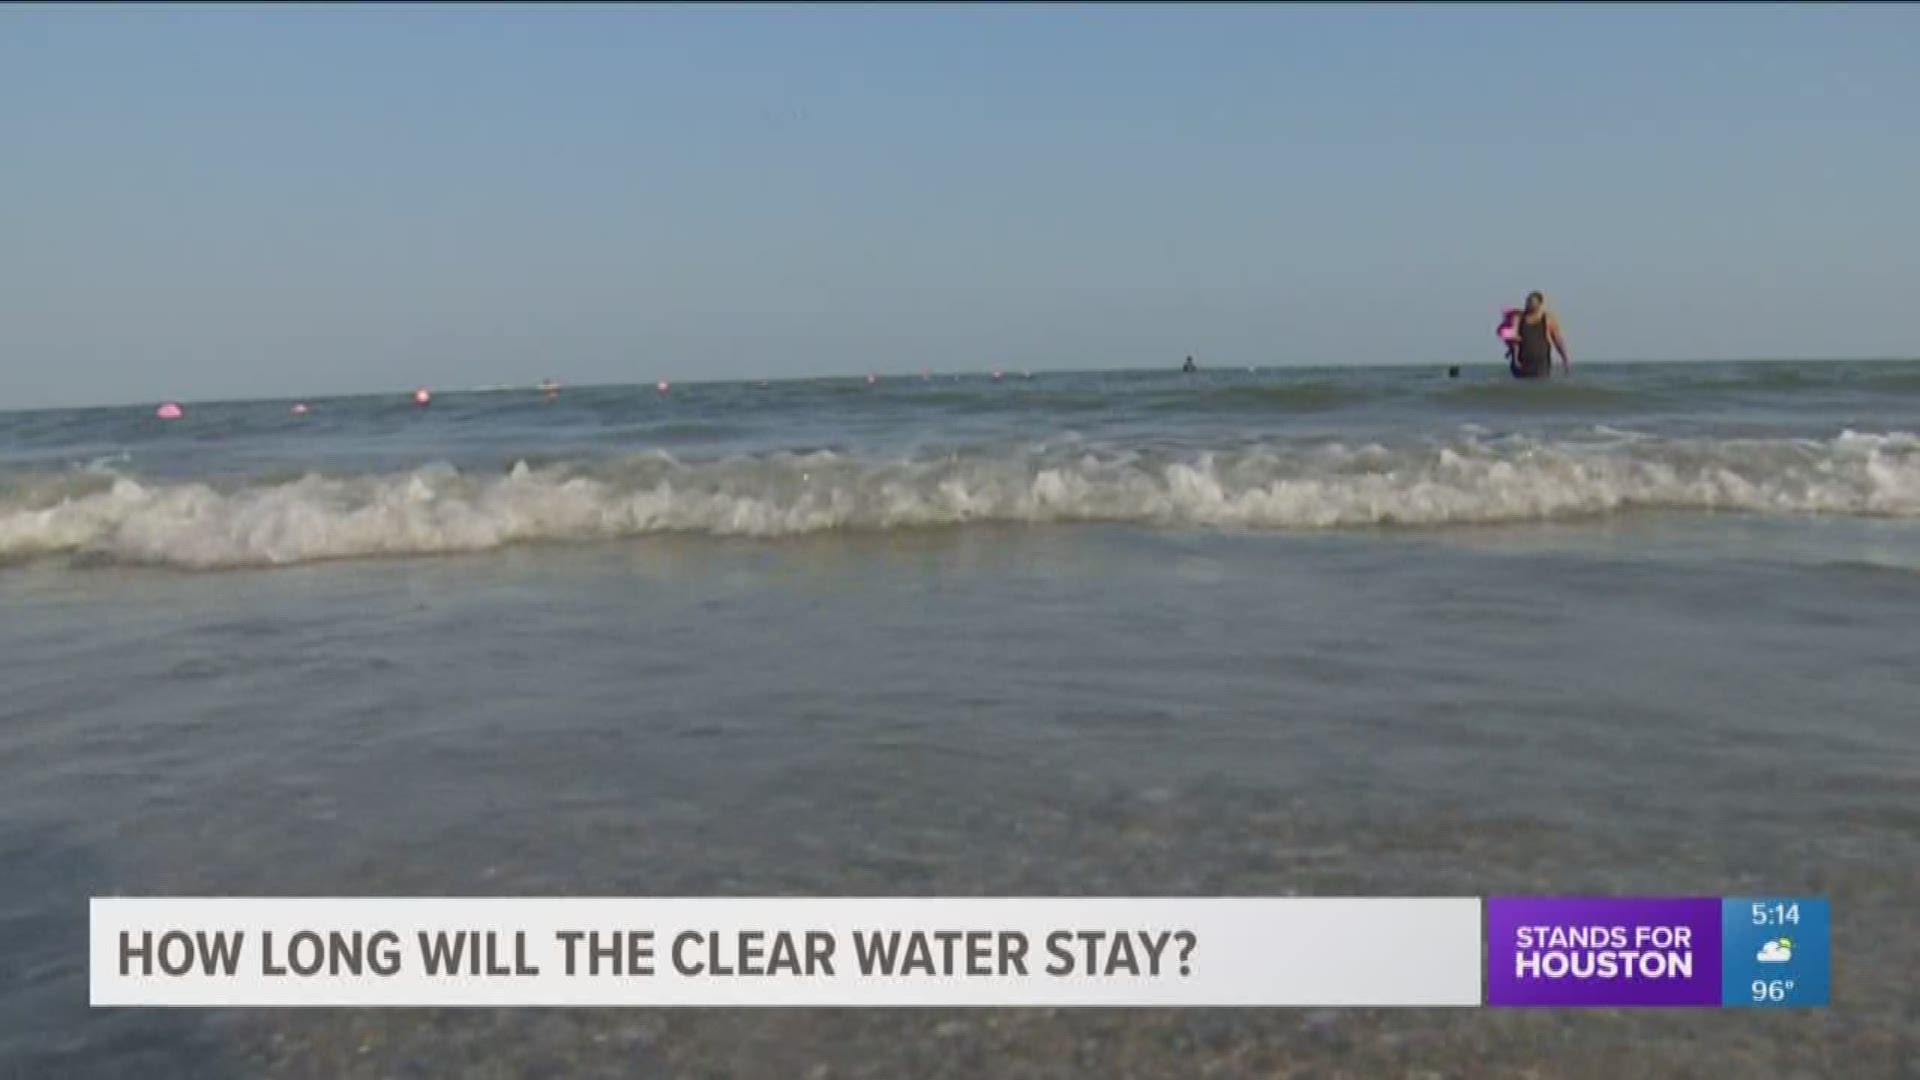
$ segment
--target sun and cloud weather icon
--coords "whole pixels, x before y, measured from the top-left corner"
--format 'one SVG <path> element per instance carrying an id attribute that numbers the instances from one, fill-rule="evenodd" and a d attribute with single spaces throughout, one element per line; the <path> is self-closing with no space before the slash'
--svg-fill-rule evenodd
<path id="1" fill-rule="evenodd" d="M 1777 964 L 1789 962 L 1792 957 L 1792 941 L 1784 936 L 1766 941 L 1759 950 L 1755 959 L 1761 963 Z"/>

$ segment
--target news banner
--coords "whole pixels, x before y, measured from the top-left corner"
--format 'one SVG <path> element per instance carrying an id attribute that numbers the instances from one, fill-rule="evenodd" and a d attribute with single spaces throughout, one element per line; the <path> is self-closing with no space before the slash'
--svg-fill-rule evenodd
<path id="1" fill-rule="evenodd" d="M 96 1007 L 521 1007 L 525 1006 L 944 1007 L 1517 1007 L 1792 1008 L 1829 1004 L 1829 901 L 1816 896 L 1763 897 L 1217 898 L 94 898 L 90 903 L 90 999 Z"/>

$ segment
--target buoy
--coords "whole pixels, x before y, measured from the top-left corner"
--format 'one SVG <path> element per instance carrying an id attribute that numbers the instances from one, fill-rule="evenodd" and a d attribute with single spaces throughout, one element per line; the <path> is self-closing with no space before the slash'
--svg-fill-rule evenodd
<path id="1" fill-rule="evenodd" d="M 999 369 L 992 370 L 992 378 L 999 381 L 1002 377 L 1002 373 Z"/>
<path id="2" fill-rule="evenodd" d="M 930 381 L 930 372 L 923 372 L 922 377 L 923 382 Z"/>
<path id="3" fill-rule="evenodd" d="M 172 402 L 166 402 L 157 407 L 155 415 L 161 420 L 174 420 L 182 418 L 185 412 L 179 404 Z"/>
<path id="4" fill-rule="evenodd" d="M 669 392 L 670 386 L 669 381 L 661 380 L 656 385 L 656 389 L 658 393 L 664 394 Z"/>
<path id="5" fill-rule="evenodd" d="M 873 374 L 868 374 L 866 377 L 866 381 L 868 385 L 873 385 L 877 383 L 877 377 Z"/>
<path id="6" fill-rule="evenodd" d="M 300 416 L 305 415 L 309 412 L 309 406 L 304 403 L 296 403 L 291 408 L 292 415 Z"/>
<path id="7" fill-rule="evenodd" d="M 415 405 L 424 407 L 430 404 L 432 397 L 430 391 L 423 387 L 416 390 L 413 394 L 412 399 Z"/>

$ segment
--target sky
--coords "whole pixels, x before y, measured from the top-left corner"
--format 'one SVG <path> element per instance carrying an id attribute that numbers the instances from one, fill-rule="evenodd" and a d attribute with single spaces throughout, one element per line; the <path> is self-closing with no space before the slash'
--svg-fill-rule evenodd
<path id="1" fill-rule="evenodd" d="M 545 377 L 580 383 L 961 370 L 1176 366 L 1185 355 L 1224 365 L 1494 362 L 1497 310 L 1539 287 L 1559 312 L 1575 359 L 1920 356 L 1920 7 L 1908 5 L 821 5 L 32 6 L 0 5 L 0 408 L 526 384 Z"/>

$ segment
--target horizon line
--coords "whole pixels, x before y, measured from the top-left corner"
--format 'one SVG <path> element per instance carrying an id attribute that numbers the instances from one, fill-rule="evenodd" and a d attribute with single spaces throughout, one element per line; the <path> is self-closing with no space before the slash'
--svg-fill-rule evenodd
<path id="1" fill-rule="evenodd" d="M 114 410 L 170 403 L 201 406 L 292 403 L 411 395 L 418 386 L 305 395 L 297 394 L 227 398 L 168 397 L 101 403 L 16 407 L 0 406 L 0 415 L 58 411 Z M 868 378 L 916 380 L 922 372 L 884 372 L 872 372 L 779 376 L 748 376 L 621 382 L 556 383 L 556 389 L 588 389 L 653 388 L 660 381 L 675 386 L 716 386 L 733 384 L 856 381 Z M 1849 357 L 1611 358 L 1581 360 L 1581 366 L 1620 366 L 1662 364 L 1821 364 L 1906 363 L 1920 361 L 1920 354 Z M 1256 365 L 1199 365 L 1199 371 L 1397 369 L 1499 367 L 1504 359 L 1461 362 L 1357 362 L 1338 364 L 1287 363 Z M 923 372 L 938 377 L 1018 372 L 1030 378 L 1042 374 L 1069 375 L 1116 373 L 1181 373 L 1177 366 L 1082 367 L 990 367 Z M 542 382 L 534 382 L 447 388 L 424 387 L 435 395 L 543 391 Z"/>

